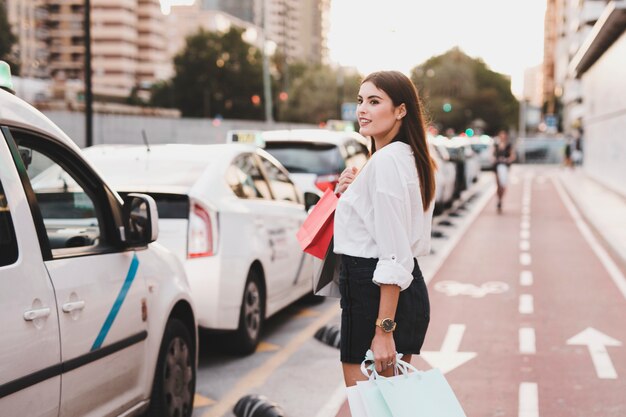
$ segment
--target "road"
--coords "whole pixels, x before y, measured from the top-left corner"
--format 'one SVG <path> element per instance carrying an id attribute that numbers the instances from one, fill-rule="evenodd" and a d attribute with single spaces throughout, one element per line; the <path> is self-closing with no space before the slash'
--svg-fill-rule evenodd
<path id="1" fill-rule="evenodd" d="M 420 260 L 430 290 L 432 317 L 422 355 L 412 362 L 420 369 L 438 367 L 444 371 L 468 416 L 569 417 L 624 417 L 626 413 L 626 292 L 617 285 L 626 273 L 622 265 L 611 263 L 610 255 L 593 235 L 580 233 L 585 221 L 575 220 L 576 210 L 555 176 L 557 167 L 515 166 L 502 214 L 496 213 L 490 176 L 483 177 L 480 193 L 463 209 L 444 217 L 454 226 L 442 226 L 443 217 L 435 219 L 435 228 L 448 238 L 433 240 L 434 254 Z M 319 305 L 296 304 L 269 321 L 260 351 L 245 358 L 235 358 L 211 348 L 203 348 L 198 379 L 198 397 L 194 417 L 233 416 L 232 405 L 246 393 L 260 393 L 280 405 L 289 417 L 349 417 L 343 391 L 337 350 L 314 339 L 311 334 L 324 324 L 338 325 L 337 301 L 330 299 Z"/>

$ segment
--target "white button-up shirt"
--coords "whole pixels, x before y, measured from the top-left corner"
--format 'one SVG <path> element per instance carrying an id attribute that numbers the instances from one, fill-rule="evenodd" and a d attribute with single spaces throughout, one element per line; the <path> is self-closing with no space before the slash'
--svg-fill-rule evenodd
<path id="1" fill-rule="evenodd" d="M 400 286 L 401 290 L 408 288 L 413 279 L 414 257 L 425 255 L 430 252 L 431 227 L 434 202 L 430 204 L 428 210 L 424 213 L 418 176 L 412 149 L 408 144 L 401 142 L 392 142 L 374 153 L 371 158 L 340 198 L 337 205 L 334 220 L 334 253 L 366 258 L 379 258 L 373 277 L 375 284 L 394 284 Z"/>

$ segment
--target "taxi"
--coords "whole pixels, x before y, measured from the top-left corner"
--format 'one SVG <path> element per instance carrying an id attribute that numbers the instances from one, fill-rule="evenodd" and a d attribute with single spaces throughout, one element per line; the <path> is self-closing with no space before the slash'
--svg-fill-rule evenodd
<path id="1" fill-rule="evenodd" d="M 197 327 L 190 290 L 184 270 L 174 255 L 155 241 L 158 235 L 158 215 L 155 201 L 147 195 L 132 193 L 123 199 L 106 185 L 98 173 L 84 158 L 78 146 L 44 115 L 13 94 L 8 64 L 0 61 L 0 326 L 0 415 L 5 416 L 127 416 L 145 413 L 151 416 L 192 416 L 197 360 Z M 55 166 L 60 174 L 53 177 L 46 175 Z"/>

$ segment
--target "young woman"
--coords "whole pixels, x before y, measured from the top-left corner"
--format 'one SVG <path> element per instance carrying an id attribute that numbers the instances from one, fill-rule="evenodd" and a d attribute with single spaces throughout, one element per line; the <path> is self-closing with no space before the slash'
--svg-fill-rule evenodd
<path id="1" fill-rule="evenodd" d="M 342 194 L 335 211 L 334 251 L 341 255 L 340 285 L 342 314 L 341 327 L 341 357 L 346 385 L 350 386 L 365 378 L 359 369 L 368 349 L 373 350 L 377 372 L 392 376 L 397 351 L 404 354 L 403 360 L 410 361 L 412 354 L 419 354 L 430 319 L 430 305 L 426 286 L 415 257 L 428 254 L 430 250 L 430 235 L 435 192 L 435 166 L 428 149 L 421 104 L 415 87 L 407 76 L 395 71 L 384 71 L 371 74 L 364 79 L 359 89 L 357 115 L 361 134 L 371 138 L 371 157 L 360 173 L 348 168 L 341 174 L 337 190 Z"/>
<path id="2" fill-rule="evenodd" d="M 497 209 L 499 213 L 502 211 L 502 202 L 508 182 L 509 167 L 516 158 L 514 149 L 508 139 L 508 133 L 504 130 L 500 130 L 498 134 L 494 151 L 494 170 L 496 175 L 497 191 Z"/>

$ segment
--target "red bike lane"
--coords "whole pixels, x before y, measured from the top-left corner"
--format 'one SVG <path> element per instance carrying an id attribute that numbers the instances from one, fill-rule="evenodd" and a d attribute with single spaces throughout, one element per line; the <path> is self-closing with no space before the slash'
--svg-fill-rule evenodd
<path id="1" fill-rule="evenodd" d="M 515 176 L 505 197 L 503 214 L 497 214 L 493 199 L 465 233 L 429 285 L 431 304 L 431 322 L 421 356 L 414 358 L 413 364 L 423 370 L 438 367 L 446 372 L 446 376 L 468 416 L 571 417 L 625 417 L 626 410 L 626 299 L 611 279 L 607 270 L 578 229 L 552 179 L 551 168 L 535 167 L 516 167 Z M 350 416 L 345 403 L 337 416 Z"/>

